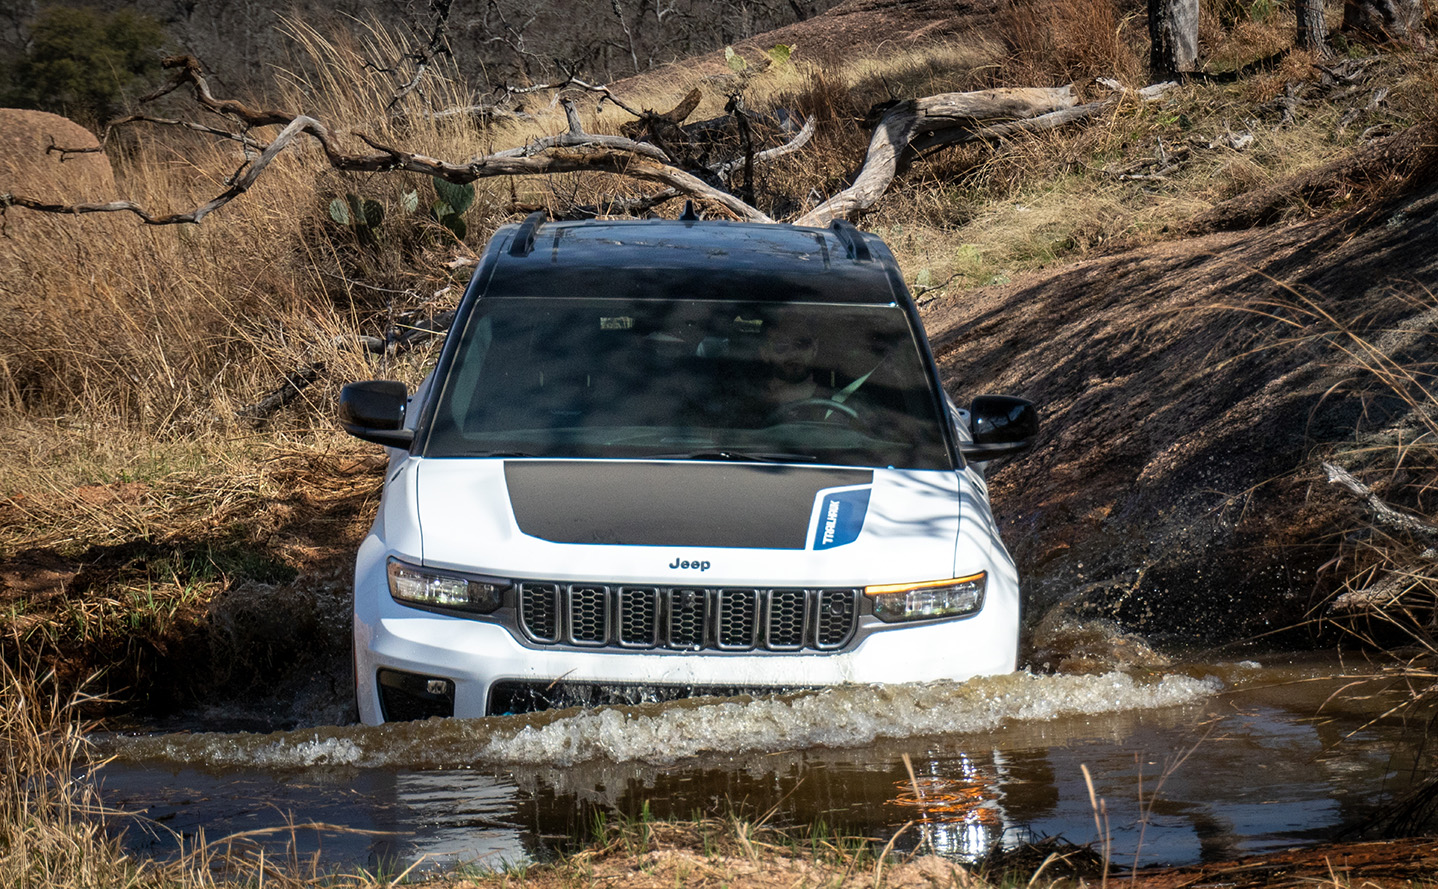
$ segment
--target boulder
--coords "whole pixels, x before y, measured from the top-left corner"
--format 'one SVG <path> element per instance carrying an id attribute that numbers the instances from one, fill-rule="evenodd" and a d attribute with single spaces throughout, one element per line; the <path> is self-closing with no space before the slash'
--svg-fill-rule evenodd
<path id="1" fill-rule="evenodd" d="M 56 203 L 107 201 L 115 197 L 115 180 L 110 162 L 93 133 L 73 121 L 55 114 L 32 110 L 0 108 L 0 194 L 10 193 Z M 61 227 L 42 223 L 37 214 L 12 208 L 5 215 L 5 232 L 12 237 L 29 232 L 44 237 L 59 232 Z M 60 222 L 73 230 L 76 221 L 65 216 Z M 92 219 L 86 221 L 86 229 L 102 223 Z"/>

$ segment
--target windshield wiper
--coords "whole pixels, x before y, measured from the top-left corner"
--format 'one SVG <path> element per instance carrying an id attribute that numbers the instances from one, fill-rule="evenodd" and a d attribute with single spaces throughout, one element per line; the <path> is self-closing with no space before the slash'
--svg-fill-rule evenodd
<path id="1" fill-rule="evenodd" d="M 654 455 L 650 459 L 675 459 L 770 463 L 815 462 L 819 459 L 813 455 L 793 453 L 767 452 L 754 452 L 723 450 L 705 450 L 699 451 Z"/>
<path id="2" fill-rule="evenodd" d="M 539 456 L 531 453 L 516 451 L 496 451 L 480 451 L 464 452 L 460 456 L 471 458 L 529 458 Z"/>

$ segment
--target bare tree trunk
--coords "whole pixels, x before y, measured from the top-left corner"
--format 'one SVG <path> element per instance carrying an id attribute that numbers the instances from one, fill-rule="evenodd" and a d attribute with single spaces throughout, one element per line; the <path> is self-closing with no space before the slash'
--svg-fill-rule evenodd
<path id="1" fill-rule="evenodd" d="M 1295 11 L 1297 23 L 1296 44 L 1298 48 L 1308 50 L 1321 57 L 1327 57 L 1331 53 L 1326 41 L 1327 34 L 1324 0 L 1295 0 Z"/>
<path id="2" fill-rule="evenodd" d="M 641 73 L 634 36 L 624 16 L 619 0 L 611 0 L 612 9 L 622 29 L 626 39 L 627 47 L 636 74 Z"/>
<path id="3" fill-rule="evenodd" d="M 1151 43 L 1150 64 L 1152 82 L 1158 82 L 1177 79 L 1181 74 L 1195 70 L 1197 57 L 1199 0 L 1149 0 L 1148 5 Z"/>
<path id="4" fill-rule="evenodd" d="M 1419 32 L 1423 21 L 1424 9 L 1423 0 L 1345 0 L 1342 31 L 1381 41 L 1398 41 L 1421 40 Z"/>

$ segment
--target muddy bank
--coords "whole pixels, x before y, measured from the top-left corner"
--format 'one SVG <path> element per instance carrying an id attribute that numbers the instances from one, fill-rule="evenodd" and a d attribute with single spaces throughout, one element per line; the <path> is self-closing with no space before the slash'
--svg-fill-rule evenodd
<path id="1" fill-rule="evenodd" d="M 1320 571 L 1337 553 L 1343 533 L 1363 522 L 1351 496 L 1327 483 L 1317 463 L 1384 429 L 1401 428 L 1407 408 L 1324 339 L 1346 324 L 1370 332 L 1401 365 L 1430 367 L 1435 344 L 1432 290 L 1438 282 L 1438 194 L 1432 184 L 1361 212 L 1289 226 L 1184 240 L 1098 258 L 998 287 L 965 293 L 928 304 L 925 315 L 946 384 L 960 401 L 980 392 L 1006 392 L 1040 404 L 1045 428 L 1036 448 L 992 473 L 995 508 L 1038 611 L 1062 601 L 1070 612 L 1102 615 L 1149 636 L 1210 643 L 1255 637 L 1303 624 L 1337 580 Z"/>

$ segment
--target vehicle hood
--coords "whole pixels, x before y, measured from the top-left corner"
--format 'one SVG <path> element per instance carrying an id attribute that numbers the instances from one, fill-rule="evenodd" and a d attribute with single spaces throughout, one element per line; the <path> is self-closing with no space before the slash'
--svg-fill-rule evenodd
<path id="1" fill-rule="evenodd" d="M 412 466 L 424 564 L 522 578 L 647 583 L 845 585 L 952 576 L 962 513 L 979 505 L 962 472 L 926 471 L 709 462 L 574 460 L 430 459 Z"/>

